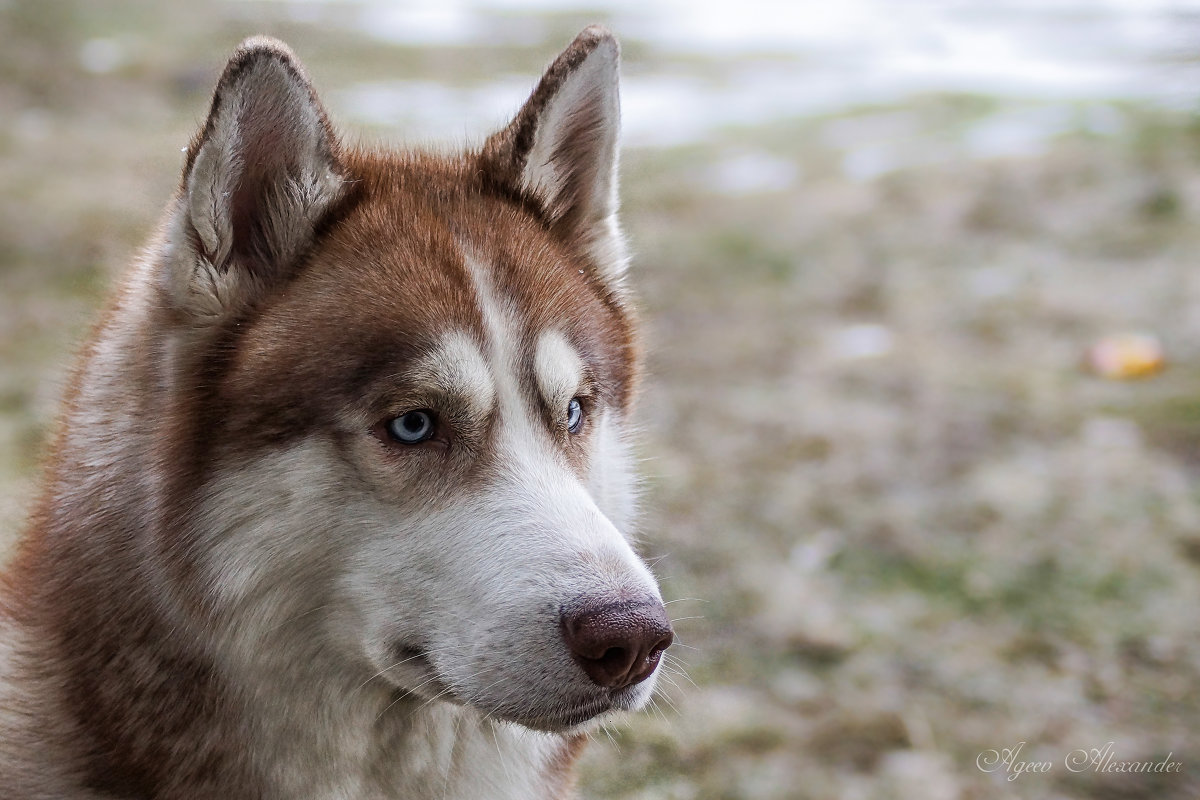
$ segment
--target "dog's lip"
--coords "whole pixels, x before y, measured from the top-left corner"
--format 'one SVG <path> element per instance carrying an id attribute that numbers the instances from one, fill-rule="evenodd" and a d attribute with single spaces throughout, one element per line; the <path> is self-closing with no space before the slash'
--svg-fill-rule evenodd
<path id="1" fill-rule="evenodd" d="M 429 656 L 429 651 L 423 647 L 412 645 L 396 644 L 392 649 L 393 664 L 386 671 L 392 671 L 403 667 L 416 668 L 424 670 L 433 670 L 433 666 Z"/>
<path id="2" fill-rule="evenodd" d="M 642 687 L 639 683 L 609 691 L 609 697 L 612 707 L 620 709 L 627 709 L 636 703 Z"/>
<path id="3" fill-rule="evenodd" d="M 561 707 L 546 711 L 511 707 L 507 709 L 492 709 L 489 716 L 537 730 L 560 733 L 578 727 L 611 710 L 628 708 L 639 687 L 635 685 L 614 690 L 601 690 L 596 694 L 580 699 L 565 701 Z M 392 675 L 386 675 L 396 692 L 406 695 L 420 695 L 427 698 L 434 698 L 455 704 L 471 706 L 476 705 L 460 695 L 443 678 L 425 647 L 409 644 L 397 644 L 392 647 L 393 665 L 384 674 L 401 669 L 407 670 L 409 675 L 416 674 L 417 688 L 407 687 Z"/>
<path id="4" fill-rule="evenodd" d="M 533 717 L 511 716 L 511 720 L 529 728 L 552 732 L 565 732 L 582 725 L 614 708 L 614 704 L 609 697 L 605 696 L 574 704 L 567 708 Z"/>
<path id="5" fill-rule="evenodd" d="M 452 699 L 452 693 L 442 679 L 441 675 L 433 663 L 428 650 L 422 647 L 398 644 L 392 648 L 392 664 L 379 672 L 376 676 L 383 679 L 397 689 L 414 695 L 419 691 L 423 694 L 443 695 L 445 699 Z M 416 675 L 418 679 L 415 686 L 407 687 L 397 679 L 397 673 L 409 676 Z"/>

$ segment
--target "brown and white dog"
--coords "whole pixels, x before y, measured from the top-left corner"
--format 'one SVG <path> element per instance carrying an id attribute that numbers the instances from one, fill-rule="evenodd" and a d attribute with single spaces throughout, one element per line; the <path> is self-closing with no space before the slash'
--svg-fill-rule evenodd
<path id="1" fill-rule="evenodd" d="M 181 185 L 152 241 L 124 280 L 74 378 L 34 519 L 4 577 L 0 618 L 0 797 L 14 800 L 276 798 L 554 798 L 571 796 L 571 768 L 589 721 L 613 709 L 636 709 L 647 701 L 671 631 L 655 581 L 629 542 L 634 486 L 626 428 L 640 364 L 616 213 L 619 50 L 611 33 L 589 27 L 553 62 L 514 121 L 477 150 L 451 157 L 342 146 L 300 65 L 284 44 L 260 37 L 243 42 L 222 74 L 207 120 L 188 150 Z"/>

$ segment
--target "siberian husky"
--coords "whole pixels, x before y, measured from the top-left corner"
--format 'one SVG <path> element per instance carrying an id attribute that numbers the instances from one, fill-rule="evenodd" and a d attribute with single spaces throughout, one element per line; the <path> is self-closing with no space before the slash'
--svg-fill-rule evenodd
<path id="1" fill-rule="evenodd" d="M 34 518 L 3 578 L 0 608 L 0 797 L 13 800 L 391 798 L 557 798 L 573 796 L 571 771 L 591 719 L 645 704 L 672 633 L 655 580 L 630 545 L 634 484 L 626 426 L 639 374 L 639 353 L 617 220 L 618 44 L 608 31 L 592 26 L 554 60 L 512 122 L 475 150 L 453 156 L 354 148 L 341 143 L 297 58 L 279 41 L 253 37 L 238 47 L 219 80 L 207 119 L 188 148 L 181 182 L 155 235 L 123 281 L 72 381 Z"/>

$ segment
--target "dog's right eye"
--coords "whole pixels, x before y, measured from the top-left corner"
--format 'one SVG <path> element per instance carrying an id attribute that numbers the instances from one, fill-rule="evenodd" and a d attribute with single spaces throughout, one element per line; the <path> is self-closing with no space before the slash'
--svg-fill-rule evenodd
<path id="1" fill-rule="evenodd" d="M 409 412 L 386 423 L 384 427 L 389 437 L 393 440 L 402 444 L 411 445 L 421 443 L 433 437 L 436 427 L 433 411 L 421 409 Z"/>

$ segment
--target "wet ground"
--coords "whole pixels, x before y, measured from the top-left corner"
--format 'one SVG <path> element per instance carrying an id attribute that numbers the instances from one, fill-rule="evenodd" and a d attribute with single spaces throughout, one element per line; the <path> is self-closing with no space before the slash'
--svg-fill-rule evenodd
<path id="1" fill-rule="evenodd" d="M 248 32 L 271 32 L 293 43 L 338 120 L 364 138 L 450 144 L 479 138 L 519 104 L 545 61 L 588 21 L 607 21 L 625 42 L 624 205 L 652 356 L 641 416 L 647 493 L 643 534 L 682 634 L 657 710 L 616 721 L 598 733 L 582 770 L 587 798 L 1196 798 L 1200 789 L 1200 498 L 1196 489 L 1200 457 L 1200 133 L 1194 63 L 1200 5 L 1174 2 L 951 2 L 719 5 L 482 0 L 439 5 L 343 2 L 38 3 L 0 2 L 0 538 L 16 535 L 71 355 L 112 279 L 132 257 L 176 183 L 181 156 L 227 51 Z M 1149 330 L 1165 345 L 1166 372 L 1138 382 L 1103 381 L 1080 368 L 1086 348 L 1106 333 Z M 1068 757 L 1112 742 L 1116 761 L 1180 763 L 1173 772 L 1104 772 Z M 1016 775 L 990 755 L 1023 744 L 1016 759 L 1051 763 L 1049 771 Z"/>

